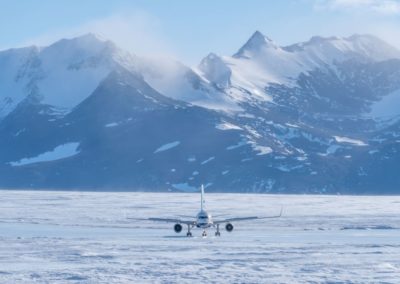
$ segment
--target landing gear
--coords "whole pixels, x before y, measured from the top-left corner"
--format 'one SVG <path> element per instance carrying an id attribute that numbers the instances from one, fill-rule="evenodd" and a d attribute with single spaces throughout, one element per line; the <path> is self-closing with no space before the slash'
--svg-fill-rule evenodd
<path id="1" fill-rule="evenodd" d="M 220 236 L 221 235 L 219 229 L 219 224 L 217 224 L 217 228 L 215 234 L 215 236 Z"/>
<path id="2" fill-rule="evenodd" d="M 188 228 L 187 237 L 192 237 L 192 234 L 190 230 L 191 230 L 191 227 L 188 223 Z"/>
<path id="3" fill-rule="evenodd" d="M 204 230 L 202 234 L 202 237 L 206 237 L 207 236 L 207 232 Z"/>

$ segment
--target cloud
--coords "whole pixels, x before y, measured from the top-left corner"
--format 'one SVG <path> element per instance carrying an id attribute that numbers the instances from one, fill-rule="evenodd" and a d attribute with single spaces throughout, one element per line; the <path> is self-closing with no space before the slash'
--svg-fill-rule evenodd
<path id="1" fill-rule="evenodd" d="M 165 33 L 162 28 L 162 24 L 159 19 L 150 14 L 143 11 L 135 11 L 133 12 L 119 13 L 103 18 L 93 20 L 74 27 L 63 30 L 54 30 L 30 39 L 21 44 L 23 46 L 32 45 L 46 46 L 62 38 L 71 38 L 88 33 L 95 33 L 103 38 L 111 40 L 118 46 L 138 55 L 153 56 L 163 56 L 174 57 L 174 49 L 171 44 L 164 36 Z"/>
<path id="2" fill-rule="evenodd" d="M 315 7 L 318 9 L 344 10 L 349 11 L 367 11 L 386 15 L 393 14 L 400 14 L 400 0 L 315 0 Z"/>

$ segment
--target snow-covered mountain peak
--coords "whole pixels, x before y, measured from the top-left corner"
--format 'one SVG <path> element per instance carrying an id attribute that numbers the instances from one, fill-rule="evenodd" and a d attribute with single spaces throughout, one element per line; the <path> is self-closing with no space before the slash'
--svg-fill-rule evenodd
<path id="1" fill-rule="evenodd" d="M 214 53 L 210 53 L 208 56 L 203 59 L 199 65 L 199 70 L 203 73 L 205 78 L 211 82 L 215 83 L 217 87 L 222 88 L 227 88 L 230 84 L 231 73 L 231 69 L 225 63 L 222 58 Z"/>
<path id="2" fill-rule="evenodd" d="M 46 47 L 32 47 L 2 51 L 0 55 L 0 68 L 8 71 L 0 76 L 0 118 L 5 116 L 16 108 L 18 104 L 28 97 L 35 97 L 36 101 L 66 110 L 70 110 L 91 94 L 101 81 L 113 70 L 118 66 L 129 67 L 133 65 L 134 58 L 116 47 L 111 41 L 105 40 L 94 34 L 86 34 L 72 39 L 62 39 Z"/>
<path id="3" fill-rule="evenodd" d="M 30 66 L 37 64 L 36 57 L 39 51 L 39 48 L 35 46 L 30 46 L 32 47 L 18 48 L 0 51 L 0 120 L 12 111 L 18 103 L 24 99 L 29 93 L 26 92 L 25 84 L 29 84 L 29 78 L 26 78 L 27 72 Z"/>
<path id="4" fill-rule="evenodd" d="M 257 45 L 264 44 L 268 44 L 273 42 L 272 40 L 263 34 L 259 31 L 258 30 L 254 32 L 248 41 L 247 44 L 255 46 Z"/>
<path id="5" fill-rule="evenodd" d="M 220 59 L 220 56 L 212 52 L 210 52 L 202 61 L 202 62 L 205 61 L 203 60 L 212 61 Z"/>
<path id="6" fill-rule="evenodd" d="M 341 40 L 339 39 L 341 38 L 333 36 L 331 37 L 314 36 L 313 36 L 308 42 L 311 44 L 319 44 L 329 41 Z"/>
<path id="7" fill-rule="evenodd" d="M 96 65 L 96 62 L 109 65 L 110 68 L 114 68 L 116 64 L 137 73 L 138 58 L 135 55 L 120 48 L 113 42 L 97 34 L 89 33 L 73 38 L 60 40 L 49 46 L 44 48 L 42 53 L 49 57 L 55 56 L 57 57 L 56 61 L 63 61 L 70 64 L 74 62 L 78 63 L 79 66 L 84 62 L 89 61 L 89 65 Z"/>
<path id="8" fill-rule="evenodd" d="M 357 34 L 349 37 L 328 37 L 314 36 L 308 41 L 291 45 L 283 48 L 286 51 L 300 55 L 304 58 L 306 57 L 319 60 L 329 64 L 335 61 L 341 61 L 354 58 L 361 58 L 374 61 L 382 61 L 395 58 L 400 58 L 400 51 L 384 41 L 372 35 L 361 35 Z"/>
<path id="9" fill-rule="evenodd" d="M 50 45 L 50 46 L 54 45 L 65 44 L 71 44 L 85 46 L 83 45 L 89 46 L 93 46 L 99 44 L 108 43 L 112 43 L 111 41 L 106 39 L 99 35 L 94 33 L 87 33 L 75 37 L 69 38 L 64 38 L 57 41 Z"/>
<path id="10" fill-rule="evenodd" d="M 102 56 L 111 54 L 117 50 L 115 44 L 110 41 L 100 39 L 99 37 L 93 34 L 86 34 L 81 36 L 70 39 L 62 39 L 43 49 L 43 54 L 49 57 L 56 57 L 59 62 L 59 60 L 68 61 L 76 61 L 81 60 L 85 58 L 90 57 L 97 55 Z"/>
<path id="11" fill-rule="evenodd" d="M 199 68 L 201 75 L 217 87 L 224 89 L 236 101 L 243 102 L 257 100 L 270 101 L 271 97 L 266 91 L 267 87 L 276 84 L 284 86 L 297 86 L 300 74 L 308 74 L 316 70 L 337 70 L 338 66 L 348 61 L 355 61 L 360 63 L 373 62 L 379 62 L 395 58 L 400 58 L 400 51 L 378 38 L 368 35 L 354 35 L 350 37 L 328 37 L 314 36 L 308 41 L 285 47 L 281 47 L 257 30 L 234 56 L 221 56 L 211 53 L 201 61 Z"/>
<path id="12" fill-rule="evenodd" d="M 280 49 L 280 47 L 272 40 L 258 31 L 256 31 L 250 38 L 239 50 L 233 57 L 251 57 L 251 56 L 256 54 L 264 49 Z"/>
<path id="13" fill-rule="evenodd" d="M 358 34 L 352 36 L 345 39 L 346 40 L 353 43 L 354 49 L 358 52 L 376 61 L 380 61 L 397 58 L 400 58 L 400 50 L 396 48 L 384 41 L 379 38 L 372 35 L 356 35 Z"/>
<path id="14" fill-rule="evenodd" d="M 277 83 L 279 84 L 286 83 L 290 84 L 297 75 L 305 69 L 293 53 L 283 49 L 270 39 L 257 30 L 233 57 L 227 56 L 220 57 L 212 53 L 201 61 L 199 68 L 204 74 L 203 76 L 218 86 L 231 86 L 234 88 L 233 92 L 237 101 L 244 101 L 251 100 L 255 98 L 263 100 L 270 100 L 270 96 L 266 95 L 264 89 L 270 83 Z M 249 94 L 253 94 L 249 97 L 248 95 L 242 96 L 237 94 L 236 90 L 243 89 Z"/>
<path id="15" fill-rule="evenodd" d="M 226 94 L 221 90 L 225 81 L 221 77 L 219 82 L 221 86 L 204 75 L 208 74 L 199 69 L 193 69 L 186 66 L 178 61 L 166 57 L 155 60 L 154 58 L 139 58 L 139 71 L 143 76 L 146 82 L 163 95 L 177 100 L 181 100 L 192 104 L 215 110 L 230 111 L 235 111 L 240 109 L 236 104 L 226 97 Z M 209 56 L 208 60 L 214 59 L 217 60 L 218 56 L 214 54 Z M 209 65 L 213 65 L 210 61 Z M 204 69 L 207 64 L 205 64 Z"/>

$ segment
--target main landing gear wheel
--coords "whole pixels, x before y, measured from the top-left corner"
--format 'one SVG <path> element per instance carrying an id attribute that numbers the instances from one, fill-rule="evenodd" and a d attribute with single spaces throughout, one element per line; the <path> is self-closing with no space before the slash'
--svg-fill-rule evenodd
<path id="1" fill-rule="evenodd" d="M 188 229 L 187 233 L 187 237 L 192 237 L 191 229 L 191 225 L 189 224 L 187 224 L 187 231 Z"/>
<path id="2" fill-rule="evenodd" d="M 219 225 L 220 224 L 217 224 L 217 228 L 215 234 L 215 236 L 220 236 Z"/>

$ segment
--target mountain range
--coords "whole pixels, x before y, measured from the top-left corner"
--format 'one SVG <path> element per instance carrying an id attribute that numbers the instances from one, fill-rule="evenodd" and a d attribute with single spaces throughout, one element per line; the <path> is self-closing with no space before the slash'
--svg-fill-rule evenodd
<path id="1" fill-rule="evenodd" d="M 282 47 L 258 31 L 232 56 L 222 56 L 211 53 L 193 68 L 171 59 L 145 58 L 123 50 L 112 42 L 90 34 L 71 39 L 63 39 L 45 47 L 34 46 L 0 51 L 0 188 L 172 191 L 196 191 L 201 183 L 210 191 L 241 192 L 352 194 L 400 194 L 400 179 L 397 168 L 400 163 L 400 50 L 371 35 L 355 35 L 348 37 L 313 37 L 308 41 Z"/>

